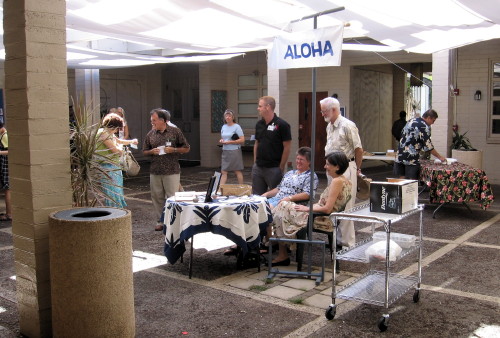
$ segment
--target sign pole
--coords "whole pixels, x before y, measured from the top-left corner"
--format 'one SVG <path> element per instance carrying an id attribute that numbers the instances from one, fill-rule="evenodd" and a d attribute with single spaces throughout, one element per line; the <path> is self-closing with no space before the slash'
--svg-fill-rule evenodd
<path id="1" fill-rule="evenodd" d="M 307 272 L 282 271 L 271 267 L 271 263 L 269 260 L 269 271 L 268 278 L 272 278 L 278 274 L 283 274 L 305 276 L 309 278 L 316 277 L 316 284 L 319 285 L 321 281 L 324 281 L 325 259 L 325 241 L 315 241 L 312 239 L 313 227 L 313 199 L 311 195 L 309 206 L 308 229 L 308 240 L 288 239 L 282 239 L 274 238 L 270 241 L 283 242 L 293 242 L 297 243 L 302 242 L 306 242 L 308 258 L 308 265 Z M 312 67 L 312 108 L 311 131 L 311 155 L 310 178 L 310 191 L 314 192 L 315 156 L 316 120 L 316 87 L 317 71 L 316 67 Z M 312 244 L 323 244 L 322 257 L 322 268 L 321 273 L 312 273 Z M 291 23 L 301 21 L 301 20 L 313 18 L 314 22 L 313 25 L 315 31 L 317 28 L 317 18 L 322 15 L 329 14 L 344 10 L 344 7 L 341 7 L 314 14 L 291 22 Z"/>

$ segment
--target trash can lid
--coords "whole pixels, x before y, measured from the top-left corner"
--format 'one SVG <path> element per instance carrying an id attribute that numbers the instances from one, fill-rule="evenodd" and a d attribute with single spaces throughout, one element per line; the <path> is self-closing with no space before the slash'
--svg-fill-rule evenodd
<path id="1" fill-rule="evenodd" d="M 117 208 L 101 207 L 86 207 L 82 208 L 76 208 L 64 210 L 57 212 L 53 214 L 53 218 L 62 220 L 83 221 L 88 221 L 103 220 L 124 217 L 127 213 L 127 211 L 122 209 Z"/>

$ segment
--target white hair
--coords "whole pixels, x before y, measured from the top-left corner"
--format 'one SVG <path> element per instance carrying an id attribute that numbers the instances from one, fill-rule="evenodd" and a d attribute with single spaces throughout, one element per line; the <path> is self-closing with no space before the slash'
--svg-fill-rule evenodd
<path id="1" fill-rule="evenodd" d="M 325 109 L 330 109 L 334 108 L 335 109 L 338 111 L 340 110 L 340 105 L 339 101 L 335 98 L 331 97 L 326 97 L 320 101 L 320 104 L 325 106 Z"/>

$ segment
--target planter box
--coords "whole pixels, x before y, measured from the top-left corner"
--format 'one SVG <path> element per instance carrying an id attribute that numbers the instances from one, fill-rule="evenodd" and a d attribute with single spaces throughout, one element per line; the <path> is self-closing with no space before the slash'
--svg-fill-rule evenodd
<path id="1" fill-rule="evenodd" d="M 452 158 L 458 159 L 457 160 L 457 161 L 471 166 L 475 168 L 482 169 L 483 169 L 482 165 L 483 153 L 481 150 L 471 151 L 452 149 Z"/>

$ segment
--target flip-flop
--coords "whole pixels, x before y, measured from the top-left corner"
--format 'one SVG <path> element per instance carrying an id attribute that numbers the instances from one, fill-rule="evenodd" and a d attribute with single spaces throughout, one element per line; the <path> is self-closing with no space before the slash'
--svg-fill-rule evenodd
<path id="1" fill-rule="evenodd" d="M 12 221 L 12 217 L 8 216 L 4 214 L 0 215 L 0 222 L 7 221 Z"/>

